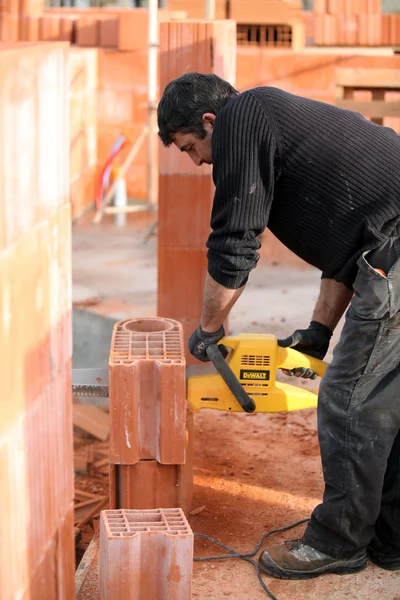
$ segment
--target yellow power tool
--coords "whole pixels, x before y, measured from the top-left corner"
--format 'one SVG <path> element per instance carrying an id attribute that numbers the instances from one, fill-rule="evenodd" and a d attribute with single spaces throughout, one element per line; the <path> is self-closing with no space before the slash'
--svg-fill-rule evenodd
<path id="1" fill-rule="evenodd" d="M 322 377 L 328 364 L 317 359 L 289 348 L 279 347 L 275 336 L 266 334 L 242 334 L 223 338 L 218 344 L 207 347 L 207 354 L 214 367 L 213 372 L 205 365 L 187 367 L 187 400 L 195 411 L 208 408 L 230 412 L 262 412 L 266 413 L 291 411 L 315 407 L 317 403 L 317 393 L 298 386 L 276 381 L 277 369 L 309 368 Z M 109 397 L 108 367 L 96 369 L 72 369 L 72 388 L 74 393 L 81 396 Z"/>
<path id="2" fill-rule="evenodd" d="M 286 383 L 276 381 L 276 373 L 278 369 L 290 369 L 303 367 L 311 369 L 321 377 L 325 374 L 327 363 L 292 349 L 279 347 L 275 336 L 267 334 L 241 334 L 220 339 L 219 346 L 214 345 L 207 347 L 207 353 L 216 370 L 215 374 L 190 375 L 187 380 L 188 402 L 196 412 L 204 408 L 233 412 L 263 413 L 284 412 L 316 407 L 317 403 L 317 394 L 310 390 Z M 224 349 L 228 349 L 229 354 L 224 358 Z"/>

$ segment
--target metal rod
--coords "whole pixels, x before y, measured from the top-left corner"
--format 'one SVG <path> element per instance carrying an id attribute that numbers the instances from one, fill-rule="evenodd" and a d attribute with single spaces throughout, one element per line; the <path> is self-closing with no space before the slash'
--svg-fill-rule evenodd
<path id="1" fill-rule="evenodd" d="M 158 167 L 157 102 L 158 64 L 159 38 L 158 7 L 158 0 L 148 0 L 148 138 L 147 169 L 147 179 L 148 201 L 150 210 L 154 210 L 158 203 Z"/>
<path id="2" fill-rule="evenodd" d="M 205 18 L 207 19 L 214 20 L 215 18 L 215 0 L 206 0 Z"/>

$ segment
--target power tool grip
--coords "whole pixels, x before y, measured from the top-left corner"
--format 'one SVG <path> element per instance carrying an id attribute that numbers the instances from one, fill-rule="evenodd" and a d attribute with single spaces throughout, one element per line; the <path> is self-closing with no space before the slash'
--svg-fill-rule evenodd
<path id="1" fill-rule="evenodd" d="M 209 345 L 206 350 L 208 357 L 238 402 L 245 412 L 250 413 L 254 412 L 256 408 L 255 402 L 251 398 L 244 389 L 218 348 L 217 344 Z"/>
<path id="2" fill-rule="evenodd" d="M 304 353 L 299 352 L 289 347 L 287 348 L 278 346 L 277 368 L 280 368 L 289 370 L 302 367 L 312 369 L 321 378 L 324 374 L 328 363 L 310 356 Z"/>

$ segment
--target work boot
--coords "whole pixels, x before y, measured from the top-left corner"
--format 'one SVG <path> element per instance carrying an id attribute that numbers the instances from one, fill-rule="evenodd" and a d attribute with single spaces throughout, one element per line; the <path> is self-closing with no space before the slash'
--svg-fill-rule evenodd
<path id="1" fill-rule="evenodd" d="M 365 549 L 358 551 L 348 558 L 334 558 L 317 550 L 306 544 L 301 539 L 282 544 L 284 545 L 274 546 L 267 551 L 262 552 L 259 558 L 259 565 L 261 570 L 268 574 L 281 579 L 306 579 L 316 577 L 325 573 L 348 574 L 357 572 L 366 568 L 366 553 Z"/>
<path id="2" fill-rule="evenodd" d="M 370 544 L 367 549 L 367 555 L 370 561 L 381 568 L 394 571 L 400 570 L 400 553 L 398 549 L 389 548 L 385 546 L 376 540 L 373 540 Z"/>

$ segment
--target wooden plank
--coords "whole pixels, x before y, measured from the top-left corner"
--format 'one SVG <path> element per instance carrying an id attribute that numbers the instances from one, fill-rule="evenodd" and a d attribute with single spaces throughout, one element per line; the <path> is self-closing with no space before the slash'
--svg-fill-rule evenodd
<path id="1" fill-rule="evenodd" d="M 92 569 L 97 568 L 99 548 L 99 535 L 95 534 L 90 543 L 87 549 L 80 562 L 75 574 L 76 594 L 78 599 L 84 595 L 80 596 L 81 591 L 83 591 L 84 584 L 86 580 Z"/>
<path id="2" fill-rule="evenodd" d="M 390 89 L 400 89 L 400 70 L 394 69 L 369 69 L 347 68 L 337 68 L 335 73 L 336 85 L 340 85 L 345 87 L 362 88 L 369 89 L 373 88 Z"/>
<path id="3" fill-rule="evenodd" d="M 73 424 L 81 429 L 103 441 L 109 438 L 109 415 L 94 405 L 84 404 L 79 404 L 75 403 L 73 406 Z"/>
<path id="4" fill-rule="evenodd" d="M 373 103 L 385 101 L 385 91 L 381 89 L 374 89 L 372 92 L 372 99 Z M 371 120 L 376 124 L 383 125 L 383 117 L 377 118 L 373 117 Z M 386 113 L 382 116 L 388 116 Z M 398 103 L 393 103 L 396 104 Z"/>
<path id="5" fill-rule="evenodd" d="M 381 119 L 385 117 L 400 117 L 400 103 L 396 102 L 387 102 L 379 101 L 365 102 L 343 99 L 339 99 L 335 102 L 337 106 L 345 109 L 358 112 L 367 117 L 371 117 L 375 119 Z"/>

